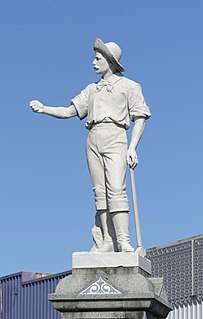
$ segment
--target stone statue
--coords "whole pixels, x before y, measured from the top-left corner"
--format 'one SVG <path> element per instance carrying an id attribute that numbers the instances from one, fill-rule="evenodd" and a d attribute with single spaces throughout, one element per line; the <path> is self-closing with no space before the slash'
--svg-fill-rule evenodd
<path id="1" fill-rule="evenodd" d="M 151 114 L 143 96 L 141 86 L 137 83 L 123 76 L 124 69 L 120 62 L 122 52 L 120 47 L 114 42 L 105 43 L 100 39 L 96 38 L 94 44 L 95 58 L 93 61 L 93 67 L 96 73 L 101 75 L 100 80 L 87 86 L 81 93 L 71 100 L 71 105 L 68 107 L 54 107 L 46 106 L 36 100 L 30 101 L 30 106 L 34 112 L 46 114 L 54 117 L 67 119 L 72 117 L 77 116 L 81 119 L 87 117 L 86 126 L 89 131 L 86 148 L 87 160 L 92 182 L 96 208 L 96 222 L 93 231 L 94 245 L 91 251 L 104 252 L 116 251 L 123 252 L 130 252 L 135 251 L 130 244 L 130 239 L 128 227 L 129 219 L 129 209 L 128 198 L 126 192 L 126 176 L 127 164 L 132 170 L 136 167 L 138 160 L 136 152 L 136 148 L 142 135 L 144 128 L 145 120 L 149 118 Z M 130 125 L 130 120 L 134 121 L 129 148 L 127 142 L 126 131 Z"/>

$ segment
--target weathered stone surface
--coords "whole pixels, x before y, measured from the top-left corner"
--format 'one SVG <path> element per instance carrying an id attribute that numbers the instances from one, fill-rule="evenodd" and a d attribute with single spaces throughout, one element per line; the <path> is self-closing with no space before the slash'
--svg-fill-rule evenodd
<path id="1" fill-rule="evenodd" d="M 151 274 L 151 263 L 148 259 L 141 256 L 135 252 L 130 252 L 126 253 L 122 252 L 114 252 L 102 253 L 96 252 L 92 253 L 86 252 L 74 252 L 72 258 L 72 267 L 73 269 L 78 268 L 78 269 L 85 268 L 95 268 L 110 267 L 108 268 L 115 267 L 139 267 L 145 271 L 146 273 Z"/>
<path id="2" fill-rule="evenodd" d="M 144 271 L 139 267 L 122 267 L 90 268 L 85 269 L 81 268 L 73 268 L 73 274 L 61 280 L 57 286 L 55 294 L 50 294 L 49 299 L 53 304 L 56 309 L 60 311 L 62 315 L 62 319 L 77 319 L 81 318 L 88 319 L 146 319 L 165 318 L 171 309 L 170 305 L 165 298 L 162 279 L 158 278 L 152 278 Z"/>
<path id="3" fill-rule="evenodd" d="M 101 319 L 109 319 L 113 318 L 120 319 L 155 319 L 157 318 L 150 314 L 146 314 L 145 312 L 141 311 L 137 311 L 136 313 L 128 311 L 129 312 L 121 312 L 117 313 L 112 311 L 111 312 L 107 311 L 109 312 L 99 312 L 89 313 L 87 314 L 83 312 L 78 313 L 76 318 L 74 314 L 72 314 L 72 315 L 64 313 L 63 315 L 62 313 L 62 319 L 96 319 L 94 318 Z"/>

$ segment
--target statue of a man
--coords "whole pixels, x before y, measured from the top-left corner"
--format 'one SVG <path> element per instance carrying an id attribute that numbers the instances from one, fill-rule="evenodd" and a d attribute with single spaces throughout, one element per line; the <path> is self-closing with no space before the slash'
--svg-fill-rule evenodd
<path id="1" fill-rule="evenodd" d="M 55 107 L 45 106 L 40 102 L 36 100 L 31 101 L 30 105 L 34 112 L 46 114 L 54 117 L 67 119 L 72 117 L 77 116 L 81 119 L 87 117 L 86 127 L 89 131 L 86 148 L 88 166 L 90 171 L 97 213 L 97 218 L 101 228 L 102 239 L 99 245 L 97 241 L 91 251 L 106 252 L 112 251 L 129 252 L 135 251 L 130 244 L 130 239 L 128 227 L 129 219 L 129 208 L 128 199 L 126 191 L 126 177 L 127 163 L 133 170 L 138 162 L 136 148 L 142 135 L 144 128 L 145 120 L 149 118 L 151 114 L 142 94 L 141 86 L 137 83 L 123 76 L 124 67 L 119 63 L 122 53 L 121 48 L 114 42 L 105 43 L 100 39 L 96 38 L 94 44 L 95 58 L 93 62 L 93 67 L 96 73 L 101 75 L 100 80 L 87 86 L 81 93 L 71 100 L 71 105 L 68 107 Z M 130 119 L 134 121 L 129 148 L 127 142 L 126 131 L 130 125 Z"/>

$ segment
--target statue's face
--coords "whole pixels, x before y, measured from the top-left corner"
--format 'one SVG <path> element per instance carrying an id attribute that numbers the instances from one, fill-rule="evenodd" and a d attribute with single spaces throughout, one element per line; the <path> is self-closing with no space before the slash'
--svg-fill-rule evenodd
<path id="1" fill-rule="evenodd" d="M 109 64 L 107 60 L 100 52 L 96 52 L 95 55 L 95 59 L 93 61 L 93 67 L 96 73 L 99 74 L 105 75 L 110 69 L 110 68 Z"/>

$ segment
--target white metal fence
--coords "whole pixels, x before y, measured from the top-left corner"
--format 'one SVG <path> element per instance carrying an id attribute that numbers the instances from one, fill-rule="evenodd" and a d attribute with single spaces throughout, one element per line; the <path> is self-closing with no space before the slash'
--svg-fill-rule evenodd
<path id="1" fill-rule="evenodd" d="M 167 318 L 168 319 L 203 319 L 203 304 L 202 300 L 198 300 L 198 299 L 194 297 L 188 301 L 178 305 L 174 306 L 174 310 L 170 312 L 170 313 Z"/>

